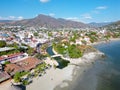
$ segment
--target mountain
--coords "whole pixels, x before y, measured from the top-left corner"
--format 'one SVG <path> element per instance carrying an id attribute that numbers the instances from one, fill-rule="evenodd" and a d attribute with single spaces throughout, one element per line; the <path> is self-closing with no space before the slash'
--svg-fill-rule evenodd
<path id="1" fill-rule="evenodd" d="M 112 30 L 116 31 L 120 31 L 120 20 L 115 22 L 114 22 L 110 24 L 103 27 L 104 28 L 107 30 L 114 31 Z"/>
<path id="2" fill-rule="evenodd" d="M 92 22 L 88 24 L 95 27 L 101 27 L 111 24 L 113 22 L 102 22 L 104 23 L 100 22 L 102 23 L 100 23 Z"/>
<path id="3" fill-rule="evenodd" d="M 18 25 L 31 26 L 39 26 L 49 28 L 83 28 L 88 27 L 90 26 L 81 22 L 78 22 L 64 19 L 60 18 L 57 18 L 59 19 L 49 16 L 40 14 L 40 15 L 37 16 L 37 17 L 30 19 L 26 19 L 18 21 L 14 21 L 6 24 L 14 25 Z"/>
<path id="4" fill-rule="evenodd" d="M 13 22 L 13 20 L 0 20 L 0 23 L 4 23 Z"/>
<path id="5" fill-rule="evenodd" d="M 115 22 L 114 22 L 103 27 L 112 28 L 120 28 L 120 20 Z"/>
<path id="6" fill-rule="evenodd" d="M 112 23 L 111 22 L 110 26 L 120 26 L 120 20 Z M 108 26 L 109 26 L 109 25 L 108 25 Z"/>

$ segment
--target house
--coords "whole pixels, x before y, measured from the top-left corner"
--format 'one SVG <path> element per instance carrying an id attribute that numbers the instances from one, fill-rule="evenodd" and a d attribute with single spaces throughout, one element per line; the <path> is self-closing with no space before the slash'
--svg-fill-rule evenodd
<path id="1" fill-rule="evenodd" d="M 12 76 L 17 72 L 22 72 L 24 70 L 18 65 L 14 64 L 10 63 L 12 64 L 7 64 L 4 69 L 10 76 Z"/>
<path id="2" fill-rule="evenodd" d="M 37 59 L 38 58 L 29 57 L 25 59 L 16 63 L 16 65 L 20 66 L 24 71 L 28 71 L 33 69 L 34 68 L 39 64 L 44 63 L 42 61 Z"/>
<path id="3" fill-rule="evenodd" d="M 12 54 L 1 56 L 0 59 L 0 63 L 2 63 L 6 61 L 11 61 L 9 62 L 14 63 L 22 59 L 23 58 L 29 56 L 25 53 L 14 53 L 16 54 Z"/>

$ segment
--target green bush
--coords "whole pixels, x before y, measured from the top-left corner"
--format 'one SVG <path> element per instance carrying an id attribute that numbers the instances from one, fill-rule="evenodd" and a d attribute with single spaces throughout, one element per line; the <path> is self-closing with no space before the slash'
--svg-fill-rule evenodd
<path id="1" fill-rule="evenodd" d="M 6 42 L 2 40 L 0 40 L 0 48 L 5 47 L 6 46 Z"/>

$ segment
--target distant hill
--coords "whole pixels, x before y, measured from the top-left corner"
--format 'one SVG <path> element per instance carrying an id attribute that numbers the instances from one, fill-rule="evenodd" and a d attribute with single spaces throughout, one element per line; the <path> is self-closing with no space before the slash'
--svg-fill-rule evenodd
<path id="1" fill-rule="evenodd" d="M 115 22 L 114 22 L 108 25 L 109 26 L 120 26 L 120 20 Z"/>
<path id="2" fill-rule="evenodd" d="M 13 22 L 13 20 L 0 20 L 0 23 L 4 23 Z"/>
<path id="3" fill-rule="evenodd" d="M 120 20 L 115 22 L 114 22 L 103 27 L 112 28 L 120 28 Z"/>
<path id="4" fill-rule="evenodd" d="M 92 22 L 88 24 L 95 27 L 101 27 L 111 24 L 113 22 L 106 22 L 100 23 Z"/>
<path id="5" fill-rule="evenodd" d="M 120 20 L 118 21 L 117 21 L 105 26 L 102 28 L 106 28 L 108 30 L 113 30 L 111 31 L 115 30 L 113 31 L 117 30 L 115 31 L 120 31 Z"/>
<path id="6" fill-rule="evenodd" d="M 30 19 L 26 19 L 18 21 L 8 22 L 10 23 L 6 23 L 4 24 L 17 25 L 32 26 L 39 26 L 49 28 L 83 28 L 88 27 L 90 26 L 81 22 L 78 22 L 64 19 L 60 18 L 57 18 L 59 19 L 49 16 L 40 14 L 40 15 L 37 16 L 37 17 Z"/>

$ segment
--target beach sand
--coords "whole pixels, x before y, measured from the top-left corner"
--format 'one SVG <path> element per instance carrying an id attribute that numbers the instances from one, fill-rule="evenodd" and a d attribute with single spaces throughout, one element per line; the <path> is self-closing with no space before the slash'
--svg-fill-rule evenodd
<path id="1" fill-rule="evenodd" d="M 71 82 L 73 80 L 73 76 L 74 78 L 76 74 L 77 75 L 78 72 L 77 71 L 76 72 L 77 68 L 81 68 L 81 71 L 78 73 L 81 73 L 81 76 L 83 72 L 84 73 L 85 68 L 90 68 L 88 67 L 89 63 L 91 66 L 96 59 L 96 57 L 98 57 L 102 55 L 104 53 L 98 52 L 90 52 L 92 53 L 85 54 L 82 58 L 78 59 L 74 59 L 70 61 L 72 62 L 66 67 L 62 69 L 60 69 L 56 68 L 56 69 L 53 67 L 47 70 L 46 69 L 46 74 L 43 74 L 45 75 L 39 77 L 39 76 L 35 78 L 33 78 L 33 82 L 31 84 L 26 86 L 26 90 L 55 90 L 53 89 L 57 86 L 63 87 L 63 88 L 68 86 L 70 84 L 67 82 Z M 0 90 L 9 90 L 10 85 L 11 85 L 10 81 L 8 82 L 6 82 L 0 85 Z M 85 67 L 82 66 L 84 65 Z"/>
<path id="2" fill-rule="evenodd" d="M 0 90 L 9 90 L 11 85 L 11 81 L 10 83 L 11 80 L 7 80 L 9 81 L 6 81 L 0 84 Z"/>
<path id="3" fill-rule="evenodd" d="M 56 69 L 52 67 L 52 68 L 46 71 L 46 74 L 40 77 L 35 78 L 33 79 L 33 83 L 27 86 L 26 89 L 27 90 L 53 90 L 54 88 L 55 87 L 60 84 L 61 84 L 63 80 L 70 80 L 71 82 L 72 78 L 72 74 L 74 67 L 73 65 L 69 65 L 63 69 L 60 69 L 56 68 Z"/>
<path id="4" fill-rule="evenodd" d="M 72 62 L 66 67 L 62 69 L 60 69 L 56 68 L 56 69 L 52 67 L 51 69 L 46 71 L 46 74 L 41 77 L 35 78 L 34 79 L 32 84 L 28 85 L 26 89 L 29 90 L 55 90 L 53 89 L 57 86 L 59 86 L 63 88 L 68 86 L 69 85 L 69 81 L 70 83 L 73 79 L 73 77 L 77 75 L 77 67 L 78 69 L 81 68 L 81 72 L 78 73 L 81 73 L 81 77 L 85 69 L 89 68 L 89 65 L 92 65 L 93 63 L 96 59 L 98 57 L 104 53 L 98 52 L 93 52 L 91 53 L 86 54 L 80 59 L 74 59 L 73 62 Z M 84 67 L 81 66 L 85 65 L 84 66 Z"/>

